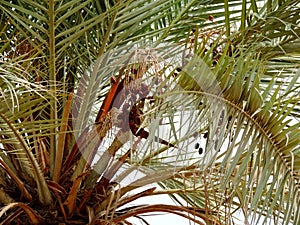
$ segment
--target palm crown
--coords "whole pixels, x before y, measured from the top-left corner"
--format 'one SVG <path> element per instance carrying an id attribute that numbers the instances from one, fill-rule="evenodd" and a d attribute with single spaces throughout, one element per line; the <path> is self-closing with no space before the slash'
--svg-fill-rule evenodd
<path id="1" fill-rule="evenodd" d="M 43 223 L 88 224 L 131 224 L 130 218 L 135 217 L 148 224 L 141 214 L 152 212 L 168 212 L 180 215 L 200 224 L 235 224 L 240 219 L 246 224 L 266 223 L 271 220 L 278 224 L 299 223 L 299 104 L 299 1 L 194 1 L 190 0 L 132 1 L 53 1 L 0 1 L 1 21 L 0 52 L 1 56 L 0 103 L 1 174 L 0 179 L 0 216 L 6 225 L 12 222 L 39 224 Z M 162 204 L 129 206 L 131 202 L 142 197 L 168 193 L 179 205 Z M 125 185 L 124 180 L 137 170 L 144 176 Z M 147 184 L 158 183 L 163 189 L 145 188 Z M 237 219 L 238 212 L 244 215 Z"/>

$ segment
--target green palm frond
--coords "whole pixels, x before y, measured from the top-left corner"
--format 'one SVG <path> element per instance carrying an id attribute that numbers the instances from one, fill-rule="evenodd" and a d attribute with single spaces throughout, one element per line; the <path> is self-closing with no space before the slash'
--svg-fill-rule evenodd
<path id="1" fill-rule="evenodd" d="M 216 158 L 211 164 L 208 160 L 203 167 L 203 157 L 193 162 L 194 168 L 192 173 L 188 164 L 182 168 L 182 174 L 194 174 L 190 176 L 174 177 L 174 184 L 170 181 L 166 181 L 167 188 L 173 188 L 182 189 L 188 185 L 195 188 L 196 192 L 204 192 L 201 199 L 197 200 L 194 193 L 186 193 L 179 195 L 193 205 L 203 206 L 204 202 L 212 210 L 218 211 L 223 220 L 229 222 L 237 210 L 244 210 L 246 220 L 251 224 L 262 219 L 266 222 L 277 214 L 276 220 L 282 221 L 297 221 L 297 203 L 293 207 L 291 203 L 286 209 L 286 202 L 299 202 L 299 194 L 298 185 L 299 179 L 298 166 L 300 159 L 297 153 L 299 146 L 299 122 L 293 120 L 293 113 L 298 102 L 298 95 L 293 92 L 294 88 L 286 88 L 286 82 L 271 83 L 267 86 L 260 87 L 260 79 L 264 79 L 265 66 L 260 59 L 248 56 L 247 60 L 241 56 L 234 61 L 234 66 L 230 68 L 221 75 L 215 76 L 222 81 L 229 74 L 235 74 L 225 83 L 221 83 L 222 93 L 217 92 L 205 85 L 206 89 L 199 90 L 196 86 L 189 83 L 193 78 L 182 75 L 187 82 L 182 81 L 180 86 L 186 85 L 186 93 L 210 99 L 207 104 L 200 110 L 208 109 L 209 114 L 200 114 L 204 117 L 199 120 L 207 120 L 211 122 L 202 128 L 198 127 L 201 136 L 203 129 L 208 131 L 207 140 L 203 147 L 208 156 L 212 150 Z M 147 168 L 161 168 L 180 165 L 179 156 L 172 158 L 171 152 L 164 156 L 163 151 L 158 151 L 156 156 L 155 149 L 149 150 L 149 160 L 145 161 Z M 201 72 L 206 70 L 201 66 L 194 70 L 198 71 L 197 78 L 201 81 Z M 191 153 L 194 147 L 190 145 L 186 151 Z M 296 88 L 299 81 L 295 78 L 293 82 Z M 190 127 L 190 137 L 196 131 Z M 224 205 L 224 201 L 229 201 L 229 209 Z M 249 220 L 253 215 L 258 215 L 253 221 Z M 180 152 L 181 157 L 188 153 Z M 213 117 L 209 117 L 210 113 L 213 113 Z M 206 124 L 202 122 L 198 124 Z"/>
<path id="2" fill-rule="evenodd" d="M 39 84 L 33 84 L 30 80 L 31 78 L 29 74 L 24 73 L 24 68 L 15 63 L 4 62 L 1 66 L 1 110 L 0 114 L 1 120 L 1 143 L 4 148 L 4 154 L 7 154 L 10 158 L 19 159 L 15 165 L 8 163 L 6 168 L 15 172 L 16 179 L 24 173 L 36 181 L 39 195 L 41 201 L 46 204 L 50 204 L 51 200 L 51 196 L 43 174 L 30 146 L 35 146 L 37 151 L 37 144 L 36 139 L 47 134 L 51 125 L 46 121 L 41 120 L 37 121 L 33 117 L 33 115 L 38 113 L 45 108 L 44 104 L 51 96 L 43 86 Z M 40 132 L 42 128 L 44 132 Z"/>

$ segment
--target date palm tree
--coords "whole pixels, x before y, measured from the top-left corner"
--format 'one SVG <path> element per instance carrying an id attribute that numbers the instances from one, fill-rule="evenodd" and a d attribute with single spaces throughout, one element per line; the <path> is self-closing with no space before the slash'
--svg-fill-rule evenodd
<path id="1" fill-rule="evenodd" d="M 133 224 L 138 219 L 140 223 L 151 224 L 151 219 L 145 214 L 163 212 L 179 215 L 197 224 L 298 224 L 300 220 L 299 168 L 300 164 L 299 149 L 299 92 L 300 6 L 298 1 L 263 1 L 170 0 L 152 1 L 146 0 L 64 1 L 0 0 L 0 99 L 0 212 L 1 224 Z M 158 200 L 157 204 L 134 204 L 134 200 L 169 194 L 176 204 L 168 205 Z"/>

